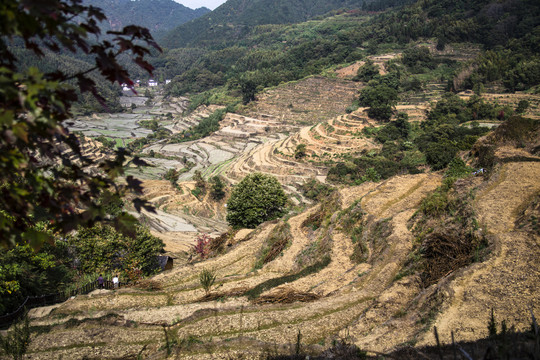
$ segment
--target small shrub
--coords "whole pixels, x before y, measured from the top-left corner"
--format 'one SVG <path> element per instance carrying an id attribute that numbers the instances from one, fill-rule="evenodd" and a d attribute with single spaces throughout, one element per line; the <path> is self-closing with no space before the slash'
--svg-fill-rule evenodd
<path id="1" fill-rule="evenodd" d="M 174 186 L 176 186 L 180 175 L 178 171 L 175 169 L 169 169 L 163 176 L 164 179 L 170 181 L 170 183 Z"/>
<path id="2" fill-rule="evenodd" d="M 295 159 L 300 159 L 306 156 L 306 144 L 298 144 L 296 147 L 294 155 Z"/>
<path id="3" fill-rule="evenodd" d="M 416 246 L 403 270 L 404 271 L 417 269 L 421 271 L 420 277 L 425 287 L 432 285 L 447 274 L 480 259 L 483 254 L 482 249 L 486 248 L 488 244 L 484 235 L 478 231 L 478 222 L 471 204 L 472 192 L 465 193 L 453 191 L 453 179 L 447 178 L 437 190 L 425 198 L 420 207 L 419 212 L 412 218 L 417 218 L 413 233 L 417 238 Z"/>
<path id="4" fill-rule="evenodd" d="M 458 158 L 454 158 L 449 164 L 447 169 L 445 173 L 445 177 L 450 178 L 461 178 L 471 174 L 473 170 L 472 168 L 468 167 L 462 159 Z"/>
<path id="5" fill-rule="evenodd" d="M 164 350 L 165 348 L 167 351 L 167 356 L 171 355 L 173 346 L 178 344 L 178 340 L 176 336 L 166 327 L 168 326 L 163 325 L 163 328 L 165 340 Z"/>
<path id="6" fill-rule="evenodd" d="M 530 104 L 529 103 L 527 100 L 523 99 L 524 100 L 520 100 L 516 108 L 516 113 L 519 114 L 523 114 L 528 109 Z"/>
<path id="7" fill-rule="evenodd" d="M 321 200 L 327 197 L 332 194 L 335 190 L 335 188 L 329 185 L 323 183 L 314 178 L 311 178 L 301 185 L 301 189 L 305 197 L 312 200 Z"/>
<path id="8" fill-rule="evenodd" d="M 192 195 L 196 197 L 196 198 L 200 200 L 201 195 L 205 195 L 202 193 L 204 193 L 202 189 L 198 187 L 194 187 L 196 188 L 191 191 Z"/>
<path id="9" fill-rule="evenodd" d="M 216 279 L 216 275 L 215 270 L 211 269 L 204 268 L 200 273 L 199 275 L 199 279 L 200 283 L 205 291 L 206 295 L 207 294 L 209 293 L 211 288 L 214 284 Z"/>
<path id="10" fill-rule="evenodd" d="M 11 356 L 15 360 L 22 360 L 24 355 L 28 348 L 30 341 L 29 320 L 26 315 L 22 323 L 13 326 L 12 330 L 11 330 L 4 336 L 0 335 L 0 346 L 6 355 Z"/>
<path id="11" fill-rule="evenodd" d="M 527 118 L 519 116 L 512 116 L 495 130 L 495 138 L 499 140 L 512 142 L 515 144 L 519 144 L 524 142 L 531 138 L 535 132 L 540 126 L 540 121 Z"/>
<path id="12" fill-rule="evenodd" d="M 211 238 L 207 245 L 208 251 L 208 255 L 210 256 L 214 256 L 222 252 L 223 252 L 225 244 L 235 236 L 236 233 L 237 232 L 231 229 L 214 238 Z"/>
<path id="13" fill-rule="evenodd" d="M 209 235 L 205 233 L 204 233 L 197 235 L 196 243 L 194 247 L 194 250 L 196 254 L 200 255 L 202 259 L 205 259 L 208 255 L 208 245 L 211 239 Z"/>
<path id="14" fill-rule="evenodd" d="M 356 263 L 360 263 L 364 262 L 368 260 L 368 255 L 369 253 L 368 248 L 363 238 L 363 227 L 360 225 L 352 230 L 351 235 L 351 239 L 354 245 L 353 253 L 350 257 L 352 261 Z"/>
<path id="15" fill-rule="evenodd" d="M 340 209 L 340 200 L 339 196 L 332 195 L 327 198 L 323 199 L 321 202 L 320 208 L 316 211 L 308 216 L 302 223 L 302 227 L 308 227 L 312 229 L 312 230 L 316 230 L 322 226 L 325 225 L 325 221 L 329 219 L 332 214 L 336 211 Z"/>
<path id="16" fill-rule="evenodd" d="M 213 176 L 209 181 L 210 185 L 211 183 L 211 188 L 210 193 L 213 199 L 217 201 L 218 201 L 224 198 L 226 194 L 224 190 L 225 186 L 224 182 L 220 176 Z"/>
<path id="17" fill-rule="evenodd" d="M 435 191 L 426 197 L 422 202 L 420 206 L 420 210 L 423 214 L 431 216 L 437 216 L 443 214 L 447 211 L 449 204 L 448 193 L 440 188 Z"/>
<path id="18" fill-rule="evenodd" d="M 196 188 L 202 189 L 200 190 L 203 192 L 205 192 L 206 188 L 206 182 L 204 179 L 200 170 L 197 170 L 194 172 L 193 179 L 196 183 Z"/>

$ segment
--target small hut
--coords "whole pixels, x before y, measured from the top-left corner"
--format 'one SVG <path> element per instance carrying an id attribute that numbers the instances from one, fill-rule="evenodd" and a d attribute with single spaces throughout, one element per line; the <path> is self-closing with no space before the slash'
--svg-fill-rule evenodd
<path id="1" fill-rule="evenodd" d="M 158 256 L 158 262 L 160 267 L 162 271 L 169 270 L 171 270 L 173 267 L 173 258 L 170 256 L 165 255 L 163 256 Z"/>

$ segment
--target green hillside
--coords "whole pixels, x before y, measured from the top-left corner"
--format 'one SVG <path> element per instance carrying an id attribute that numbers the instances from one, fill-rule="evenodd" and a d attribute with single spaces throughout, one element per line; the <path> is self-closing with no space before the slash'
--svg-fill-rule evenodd
<path id="1" fill-rule="evenodd" d="M 472 65 L 473 72 L 467 79 L 455 85 L 461 88 L 472 88 L 474 84 L 501 81 L 508 90 L 526 89 L 540 82 L 540 72 L 538 68 L 540 9 L 539 2 L 524 0 L 518 3 L 511 1 L 476 0 L 472 1 L 423 1 L 401 7 L 395 7 L 378 14 L 368 11 L 342 12 L 296 24 L 272 24 L 252 26 L 242 22 L 256 7 L 270 4 L 260 1 L 243 10 L 235 7 L 236 1 L 229 1 L 215 11 L 180 27 L 168 34 L 163 43 L 166 47 L 177 47 L 167 51 L 155 61 L 158 74 L 174 79 L 168 90 L 173 94 L 196 93 L 225 85 L 230 89 L 240 89 L 247 84 L 255 90 L 319 73 L 329 67 L 362 59 L 367 55 L 393 49 L 403 50 L 411 42 L 423 39 L 435 39 L 438 49 L 443 49 L 447 43 L 454 42 L 479 44 L 488 51 Z M 371 8 L 394 5 L 402 3 L 381 1 L 364 7 Z M 312 4 L 304 7 L 303 15 L 320 8 Z M 203 31 L 204 22 L 215 24 L 207 26 L 208 31 Z M 232 20 L 224 25 L 227 19 Z"/>
<path id="2" fill-rule="evenodd" d="M 167 31 L 196 18 L 210 12 L 209 8 L 202 7 L 194 10 L 186 7 L 172 0 L 140 0 L 136 1 L 126 0 L 85 0 L 84 3 L 90 5 L 103 9 L 107 17 L 107 21 L 100 24 L 103 30 L 118 30 L 127 25 L 133 24 L 147 28 L 154 34 Z"/>
<path id="3" fill-rule="evenodd" d="M 226 43 L 243 38 L 250 30 L 254 26 L 258 25 L 299 23 L 334 10 L 343 9 L 359 9 L 365 1 L 359 0 L 257 0 L 247 2 L 242 0 L 230 0 L 210 13 L 205 15 L 187 24 L 180 26 L 168 34 L 163 40 L 163 46 L 171 48 L 198 46 L 222 47 L 224 42 Z"/>

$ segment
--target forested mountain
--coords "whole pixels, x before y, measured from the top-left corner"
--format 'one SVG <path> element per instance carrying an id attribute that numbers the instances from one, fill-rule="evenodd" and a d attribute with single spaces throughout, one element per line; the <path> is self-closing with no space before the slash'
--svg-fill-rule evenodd
<path id="1" fill-rule="evenodd" d="M 106 13 L 107 20 L 101 24 L 104 30 L 117 30 L 127 25 L 132 24 L 148 28 L 153 33 L 164 32 L 172 29 L 177 26 L 199 17 L 209 12 L 208 8 L 202 7 L 194 10 L 186 7 L 172 0 L 84 0 L 84 4 L 99 7 Z"/>
<path id="2" fill-rule="evenodd" d="M 119 30 L 128 25 L 136 25 L 148 28 L 156 38 L 178 25 L 189 21 L 209 12 L 208 8 L 203 7 L 193 10 L 171 0 L 84 0 L 83 3 L 88 6 L 94 6 L 103 10 L 107 19 L 99 23 L 102 33 L 111 30 Z M 18 54 L 19 66 L 22 70 L 36 65 L 42 72 L 53 72 L 59 69 L 63 69 L 68 73 L 75 73 L 82 69 L 91 69 L 94 65 L 94 60 L 89 56 L 82 54 L 74 54 L 69 51 L 63 51 L 59 54 L 44 51 L 44 57 L 40 59 L 31 53 L 23 49 L 23 43 L 18 39 L 14 39 L 11 44 L 13 50 Z M 108 107 L 105 111 L 121 111 L 118 101 L 118 97 L 121 92 L 119 87 L 104 81 L 92 72 L 90 75 L 98 85 L 99 91 L 106 100 Z M 85 95 L 79 99 L 78 104 L 73 108 L 78 112 L 87 113 L 93 111 L 97 112 L 105 110 L 92 96 Z M 125 65 L 133 78 L 148 77 L 146 73 L 130 62 L 126 60 Z"/>
<path id="3" fill-rule="evenodd" d="M 169 89 L 176 94 L 199 92 L 223 85 L 234 86 L 248 82 L 252 88 L 272 86 L 319 72 L 329 66 L 361 59 L 367 54 L 378 52 L 380 48 L 405 48 L 409 42 L 421 39 L 436 39 L 438 48 L 443 48 L 447 42 L 470 42 L 482 45 L 488 52 L 477 60 L 472 80 L 465 86 L 472 86 L 472 82 L 501 80 L 509 90 L 528 88 L 540 80 L 537 60 L 539 48 L 540 3 L 532 0 L 512 1 L 477 0 L 473 1 L 420 1 L 407 5 L 408 1 L 383 1 L 356 5 L 368 9 L 382 9 L 384 5 L 395 7 L 377 15 L 367 11 L 339 12 L 302 23 L 248 26 L 243 19 L 270 4 L 270 0 L 254 2 L 242 8 L 238 0 L 228 2 L 215 11 L 170 32 L 163 43 L 167 47 L 184 43 L 189 45 L 168 51 L 155 62 L 159 72 L 169 78 L 176 76 Z M 306 2 L 300 13 L 305 16 L 319 12 L 316 1 Z M 352 6 L 353 2 L 332 2 L 337 7 Z M 273 8 L 280 9 L 281 0 L 275 0 Z M 250 22 L 262 21 L 262 17 L 253 17 Z M 208 32 L 201 31 L 204 24 L 208 25 Z M 284 7 L 292 8 L 293 2 Z"/>
<path id="4" fill-rule="evenodd" d="M 203 16 L 170 32 L 163 40 L 163 45 L 170 48 L 176 48 L 195 45 L 208 44 L 219 46 L 224 41 L 240 38 L 248 32 L 250 27 L 257 25 L 299 23 L 334 10 L 343 9 L 357 9 L 367 2 L 363 0 L 255 0 L 251 1 L 239 0 L 229 0 L 211 13 Z"/>

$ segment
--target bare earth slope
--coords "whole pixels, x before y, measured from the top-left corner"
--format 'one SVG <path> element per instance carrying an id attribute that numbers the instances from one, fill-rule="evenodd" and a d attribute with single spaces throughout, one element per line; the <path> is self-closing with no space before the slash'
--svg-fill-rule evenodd
<path id="1" fill-rule="evenodd" d="M 490 236 L 493 248 L 493 252 L 488 260 L 467 269 L 456 279 L 449 284 L 449 297 L 435 324 L 440 330 L 445 340 L 449 341 L 448 335 L 453 330 L 460 339 L 474 339 L 483 334 L 487 315 L 485 310 L 493 308 L 500 319 L 505 319 L 510 324 L 518 324 L 522 329 L 527 328 L 530 321 L 530 309 L 538 314 L 540 301 L 540 270 L 539 266 L 540 252 L 540 238 L 516 227 L 516 222 L 519 212 L 528 206 L 530 202 L 540 191 L 539 179 L 540 169 L 540 162 L 517 162 L 505 164 L 494 179 L 480 187 L 475 200 L 475 205 L 481 222 Z M 424 342 L 433 340 L 424 338 Z"/>
<path id="2" fill-rule="evenodd" d="M 170 358 L 210 359 L 265 358 L 269 354 L 289 351 L 301 332 L 301 346 L 320 351 L 345 336 L 364 350 L 388 352 L 404 344 L 432 344 L 431 326 L 437 325 L 443 342 L 449 342 L 450 331 L 454 331 L 457 340 L 472 340 L 487 336 L 488 313 L 492 307 L 498 318 L 521 330 L 530 325 L 530 309 L 538 318 L 540 310 L 540 232 L 533 225 L 539 216 L 540 160 L 531 147 L 521 148 L 505 145 L 496 152 L 499 163 L 487 177 L 469 177 L 467 192 L 475 194 L 471 205 L 488 240 L 488 252 L 484 259 L 447 274 L 436 283 L 424 289 L 419 273 L 402 273 L 405 264 L 413 258 L 417 240 L 411 228 L 411 220 L 423 200 L 441 184 L 443 175 L 431 172 L 396 176 L 378 183 L 367 182 L 355 187 L 340 187 L 328 203 L 311 204 L 298 196 L 299 209 L 278 221 L 264 223 L 254 230 L 239 230 L 220 256 L 193 262 L 177 259 L 173 269 L 152 278 L 159 285 L 152 291 L 134 287 L 110 291 L 104 290 L 75 297 L 57 306 L 32 310 L 30 314 L 34 331 L 27 359 L 67 358 L 72 359 L 134 358 L 167 359 L 166 338 L 173 343 Z M 363 109 L 344 115 L 345 101 L 314 109 L 308 94 L 318 88 L 320 97 L 353 96 L 358 86 L 344 80 L 329 80 L 316 77 L 268 91 L 242 114 L 228 114 L 220 131 L 198 143 L 154 145 L 154 151 L 165 151 L 172 156 L 188 156 L 198 160 L 205 175 L 222 174 L 233 184 L 255 170 L 277 175 L 289 193 L 296 194 L 295 186 L 312 176 L 325 181 L 325 168 L 316 160 L 336 158 L 351 152 L 374 149 L 379 146 L 361 135 L 362 128 L 378 125 L 365 116 Z M 187 250 L 197 231 L 225 231 L 224 203 L 210 201 L 207 195 L 198 200 L 192 193 L 194 182 L 181 182 L 179 191 L 163 180 L 147 180 L 145 196 L 164 213 L 146 221 L 153 222 L 172 252 Z M 260 263 L 267 239 L 281 229 L 288 229 L 292 240 L 276 258 L 265 264 Z M 218 281 L 207 295 L 198 280 L 202 269 L 215 269 Z M 294 151 L 299 144 L 306 144 L 306 157 L 296 160 Z M 303 301 L 285 301 L 296 296 Z M 280 133 L 285 127 L 290 133 Z"/>
<path id="3" fill-rule="evenodd" d="M 432 343 L 431 335 L 422 320 L 424 308 L 429 308 L 435 293 L 443 299 L 432 320 L 438 327 L 443 341 L 447 342 L 451 330 L 459 340 L 470 340 L 485 336 L 488 311 L 492 306 L 499 317 L 521 329 L 529 325 L 528 309 L 539 312 L 538 236 L 518 229 L 514 225 L 518 215 L 540 190 L 538 162 L 505 163 L 489 180 L 480 183 L 474 206 L 489 236 L 492 251 L 484 262 L 472 264 L 424 290 L 415 275 L 395 281 L 395 277 L 411 251 L 414 238 L 406 225 L 422 199 L 440 184 L 440 175 L 432 174 L 398 176 L 378 184 L 370 183 L 340 190 L 340 210 L 330 214 L 329 225 L 313 233 L 303 226 L 307 218 L 319 211 L 319 205 L 289 219 L 293 241 L 279 258 L 254 271 L 254 267 L 263 243 L 277 223 L 267 223 L 258 229 L 237 234 L 236 244 L 224 255 L 191 265 L 181 265 L 154 278 L 161 283 L 162 290 L 149 292 L 133 288 L 99 292 L 86 296 L 79 296 L 57 307 L 51 314 L 34 311 L 33 326 L 48 326 L 49 332 L 35 335 L 30 350 L 31 358 L 49 358 L 61 355 L 73 358 L 85 356 L 105 357 L 133 355 L 147 345 L 143 353 L 159 359 L 163 354 L 158 351 L 164 342 L 162 324 L 172 325 L 168 331 L 179 339 L 196 338 L 218 358 L 241 353 L 264 354 L 265 345 L 292 343 L 300 329 L 303 344 L 328 344 L 346 331 L 360 347 L 375 351 L 388 351 L 405 342 Z M 271 279 L 277 279 L 295 272 L 298 257 L 316 244 L 322 234 L 331 235 L 330 263 L 317 272 L 300 277 L 264 291 L 260 296 L 276 294 L 285 289 L 318 294 L 319 300 L 303 303 L 257 305 L 241 294 Z M 364 262 L 356 263 L 350 259 L 355 246 L 343 228 L 349 210 L 355 208 L 363 210 L 364 238 L 369 250 Z M 204 293 L 198 281 L 198 273 L 204 268 L 216 268 L 219 286 L 213 291 L 223 293 L 223 300 L 199 302 Z M 209 354 L 196 347 L 179 349 L 178 358 L 208 358 Z M 80 322 L 66 322 L 69 318 L 84 319 Z M 253 349 L 255 339 L 260 346 Z"/>

